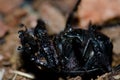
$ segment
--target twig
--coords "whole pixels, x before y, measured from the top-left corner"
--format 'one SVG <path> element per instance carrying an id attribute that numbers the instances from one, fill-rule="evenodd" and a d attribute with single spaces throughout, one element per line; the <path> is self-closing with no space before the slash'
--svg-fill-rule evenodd
<path id="1" fill-rule="evenodd" d="M 28 77 L 26 78 L 34 79 L 35 77 L 33 75 L 26 73 L 18 71 L 11 71 L 11 73 L 17 74 L 21 76 Z"/>
<path id="2" fill-rule="evenodd" d="M 116 80 L 119 80 L 120 78 L 120 74 L 116 75 L 112 77 Z"/>
<path id="3" fill-rule="evenodd" d="M 15 74 L 12 80 L 16 80 L 17 74 Z"/>
<path id="4" fill-rule="evenodd" d="M 5 73 L 5 69 L 1 69 L 0 72 L 0 80 L 2 80 L 4 73 Z"/>

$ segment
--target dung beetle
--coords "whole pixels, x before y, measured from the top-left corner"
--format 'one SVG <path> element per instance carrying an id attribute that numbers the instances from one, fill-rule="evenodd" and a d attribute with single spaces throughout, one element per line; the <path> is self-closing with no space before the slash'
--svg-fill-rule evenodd
<path id="1" fill-rule="evenodd" d="M 35 64 L 31 66 L 35 66 L 43 68 L 59 74 L 62 74 L 66 76 L 75 76 L 79 75 L 83 77 L 83 79 L 97 78 L 96 77 L 96 76 L 104 74 L 104 73 L 112 71 L 111 63 L 112 61 L 112 52 L 113 46 L 109 38 L 110 37 L 108 37 L 97 30 L 95 25 L 89 24 L 89 29 L 87 30 L 73 28 L 71 25 L 71 22 L 73 18 L 73 13 L 77 10 L 78 4 L 79 4 L 81 0 L 78 0 L 73 10 L 70 14 L 66 22 L 66 26 L 64 30 L 58 34 L 54 35 L 53 35 L 52 39 L 47 33 L 46 26 L 44 22 L 42 20 L 38 20 L 37 22 L 37 26 L 33 29 L 31 31 L 26 28 L 26 30 L 20 30 L 19 32 L 19 36 L 21 43 L 21 47 L 18 48 L 22 51 L 22 55 L 26 55 L 25 59 L 26 58 L 28 58 L 29 61 L 30 59 L 30 63 L 34 63 Z"/>

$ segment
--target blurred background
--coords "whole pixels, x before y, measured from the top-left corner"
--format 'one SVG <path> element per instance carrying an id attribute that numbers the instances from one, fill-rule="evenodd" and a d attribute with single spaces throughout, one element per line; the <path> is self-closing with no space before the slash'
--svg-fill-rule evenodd
<path id="1" fill-rule="evenodd" d="M 20 70 L 19 67 L 20 69 L 22 63 L 20 63 L 21 59 L 20 61 L 19 53 L 17 49 L 17 48 L 20 44 L 19 37 L 18 39 L 19 24 L 23 23 L 25 25 L 29 28 L 33 28 L 35 27 L 37 23 L 36 24 L 37 19 L 41 19 L 45 21 L 49 35 L 57 34 L 63 30 L 64 30 L 65 26 L 66 20 L 69 14 L 72 10 L 77 0 L 0 0 L 0 80 L 31 80 L 30 77 L 27 78 L 23 76 L 18 75 L 16 76 L 17 73 L 13 72 L 15 71 L 19 69 L 19 71 L 21 72 L 25 72 L 25 70 L 21 68 Z M 96 24 L 100 26 L 102 26 L 100 30 L 100 31 L 108 36 L 109 36 L 113 43 L 113 59 L 112 66 L 116 66 L 116 65 L 120 64 L 120 0 L 82 0 L 80 4 L 79 5 L 78 9 L 74 14 L 73 22 L 72 23 L 73 27 L 78 27 L 83 29 L 87 29 L 90 21 L 94 24 Z M 73 78 L 68 79 L 70 80 L 81 80 L 81 78 L 80 77 L 77 77 Z M 98 77 L 98 80 L 106 80 L 109 78 L 108 75 L 106 79 L 103 79 L 103 77 Z M 120 76 L 119 74 L 119 78 L 120 80 Z"/>

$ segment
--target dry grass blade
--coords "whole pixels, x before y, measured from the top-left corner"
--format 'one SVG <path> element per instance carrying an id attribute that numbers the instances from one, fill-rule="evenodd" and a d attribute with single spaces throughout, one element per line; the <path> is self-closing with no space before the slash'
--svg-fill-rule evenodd
<path id="1" fill-rule="evenodd" d="M 15 74 L 12 80 L 16 80 L 17 74 Z"/>
<path id="2" fill-rule="evenodd" d="M 3 74 L 4 76 L 5 69 L 0 69 L 0 80 L 4 79 L 3 78 Z"/>
<path id="3" fill-rule="evenodd" d="M 112 77 L 115 78 L 113 79 L 120 80 L 120 75 L 117 75 Z"/>
<path id="4" fill-rule="evenodd" d="M 27 78 L 34 79 L 34 76 L 30 74 L 19 71 L 12 71 L 10 72 L 18 75 L 23 76 Z"/>

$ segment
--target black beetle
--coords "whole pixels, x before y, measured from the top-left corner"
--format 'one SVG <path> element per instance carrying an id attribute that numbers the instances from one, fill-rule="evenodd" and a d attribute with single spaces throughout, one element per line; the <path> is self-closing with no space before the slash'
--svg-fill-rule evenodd
<path id="1" fill-rule="evenodd" d="M 83 77 L 85 79 L 95 78 L 96 76 L 104 74 L 104 73 L 112 71 L 111 65 L 112 59 L 112 50 L 113 46 L 109 38 L 105 35 L 99 32 L 95 29 L 97 27 L 94 25 L 90 24 L 88 30 L 78 29 L 74 29 L 71 25 L 71 20 L 73 17 L 73 11 L 74 13 L 77 9 L 77 7 L 81 0 L 78 0 L 76 5 L 72 12 L 69 16 L 66 23 L 66 27 L 65 30 L 60 33 L 55 35 L 51 38 L 47 33 L 46 26 L 45 28 L 45 24 L 42 20 L 38 20 L 38 23 L 36 27 L 30 31 L 26 29 L 27 30 L 21 30 L 19 31 L 19 35 L 21 42 L 22 46 L 18 48 L 22 51 L 22 55 L 26 55 L 25 59 L 26 58 L 27 58 L 36 65 L 31 65 L 34 66 L 35 66 L 43 68 L 59 74 L 62 74 L 66 76 L 75 76 L 79 75 Z"/>

